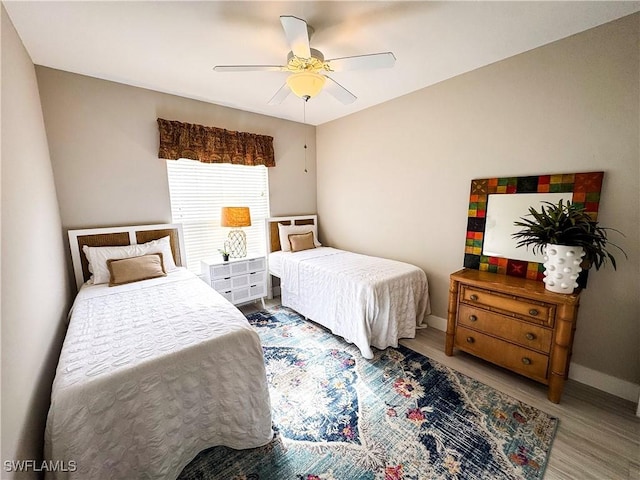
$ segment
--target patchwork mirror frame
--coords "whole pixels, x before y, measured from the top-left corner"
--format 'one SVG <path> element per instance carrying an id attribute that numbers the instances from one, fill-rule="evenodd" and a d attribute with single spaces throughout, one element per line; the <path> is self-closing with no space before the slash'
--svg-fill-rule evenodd
<path id="1" fill-rule="evenodd" d="M 597 221 L 601 189 L 605 172 L 588 172 L 584 173 L 558 174 L 517 177 L 475 179 L 471 181 L 464 261 L 464 267 L 484 271 L 541 281 L 544 277 L 544 268 L 542 263 L 482 255 L 485 231 L 488 196 L 492 194 L 547 193 L 572 192 L 572 203 L 584 207 L 586 211 L 593 219 Z M 586 283 L 586 275 L 581 275 L 582 286 Z"/>

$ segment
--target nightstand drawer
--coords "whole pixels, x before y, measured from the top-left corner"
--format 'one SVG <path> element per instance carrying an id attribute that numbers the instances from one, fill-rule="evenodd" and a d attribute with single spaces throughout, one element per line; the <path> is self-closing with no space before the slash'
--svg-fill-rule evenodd
<path id="1" fill-rule="evenodd" d="M 458 324 L 465 327 L 484 333 L 504 339 L 510 342 L 548 354 L 550 350 L 552 337 L 552 331 L 537 325 L 495 313 L 489 312 L 480 308 L 475 308 L 461 303 L 459 311 Z"/>
<path id="2" fill-rule="evenodd" d="M 232 288 L 231 276 L 227 278 L 223 279 L 214 281 L 212 286 L 215 290 L 220 292 L 233 289 Z"/>
<path id="3" fill-rule="evenodd" d="M 266 286 L 263 282 L 258 284 L 250 286 L 250 297 L 254 298 L 258 297 L 262 297 L 266 296 Z"/>
<path id="4" fill-rule="evenodd" d="M 253 272 L 249 274 L 249 284 L 253 285 L 257 283 L 264 282 L 265 282 L 266 278 L 266 273 L 263 269 L 263 271 Z"/>
<path id="5" fill-rule="evenodd" d="M 515 316 L 541 324 L 553 326 L 554 306 L 525 298 L 497 293 L 462 285 L 460 298 L 462 302 L 475 306 L 482 307 L 492 310 L 498 311 L 507 315 Z"/>
<path id="6" fill-rule="evenodd" d="M 228 301 L 233 303 L 232 292 L 230 291 L 220 291 L 219 293 Z"/>
<path id="7" fill-rule="evenodd" d="M 210 275 L 212 279 L 216 279 L 228 277 L 231 275 L 231 271 L 230 264 L 225 264 L 221 265 L 216 265 L 210 266 Z"/>
<path id="8" fill-rule="evenodd" d="M 231 291 L 232 299 L 232 303 L 236 304 L 248 301 L 251 299 L 250 287 L 246 287 Z"/>
<path id="9" fill-rule="evenodd" d="M 265 259 L 266 258 L 262 257 L 261 258 L 257 258 L 248 260 L 248 271 L 250 272 L 254 272 L 264 270 L 266 269 L 266 264 Z"/>
<path id="10" fill-rule="evenodd" d="M 250 261 L 237 261 L 228 263 L 221 265 L 217 265 L 211 266 L 211 277 L 215 280 L 232 276 L 238 275 L 245 274 L 250 272 Z"/>
<path id="11" fill-rule="evenodd" d="M 548 357 L 539 353 L 512 344 L 507 342 L 460 326 L 456 328 L 455 343 L 458 348 L 529 377 L 546 383 L 548 364 Z M 495 354 L 500 351 L 500 355 Z"/>
<path id="12" fill-rule="evenodd" d="M 248 286 L 250 285 L 250 275 L 241 275 L 233 277 L 231 279 L 232 288 L 235 289 Z"/>
<path id="13" fill-rule="evenodd" d="M 249 261 L 240 261 L 238 262 L 233 262 L 229 264 L 231 272 L 231 275 L 238 275 L 250 272 L 249 267 Z"/>

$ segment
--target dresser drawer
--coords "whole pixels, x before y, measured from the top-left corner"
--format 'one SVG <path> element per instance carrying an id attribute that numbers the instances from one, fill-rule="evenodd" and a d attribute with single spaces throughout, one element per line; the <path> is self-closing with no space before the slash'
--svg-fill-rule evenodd
<path id="1" fill-rule="evenodd" d="M 462 285 L 460 295 L 461 302 L 476 306 L 487 308 L 508 315 L 514 316 L 549 326 L 553 326 L 554 311 L 555 306 L 521 297 L 512 296 L 475 288 L 466 285 Z"/>
<path id="2" fill-rule="evenodd" d="M 455 345 L 459 348 L 470 353 L 539 381 L 547 383 L 548 357 L 544 355 L 473 330 L 458 325 L 455 336 Z"/>
<path id="3" fill-rule="evenodd" d="M 551 348 L 552 334 L 551 330 L 534 324 L 488 311 L 483 309 L 461 304 L 459 310 L 458 325 L 473 329 L 480 332 L 499 337 L 513 343 L 548 354 Z"/>

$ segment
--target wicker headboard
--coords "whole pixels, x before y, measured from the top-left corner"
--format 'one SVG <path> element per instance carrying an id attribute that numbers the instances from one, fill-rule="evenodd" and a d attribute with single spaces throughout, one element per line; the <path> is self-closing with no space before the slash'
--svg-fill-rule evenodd
<path id="1" fill-rule="evenodd" d="M 155 225 L 131 226 L 100 228 L 77 230 L 69 230 L 68 233 L 75 278 L 78 290 L 91 276 L 88 270 L 88 262 L 82 250 L 82 246 L 121 246 L 144 243 L 157 239 L 169 236 L 174 259 L 176 266 L 186 266 L 186 258 L 183 246 L 182 224 L 157 224 Z"/>
<path id="2" fill-rule="evenodd" d="M 278 227 L 278 222 L 287 225 L 317 225 L 317 215 L 305 215 L 301 216 L 293 216 L 271 217 L 266 219 L 266 234 L 268 253 L 269 253 L 281 250 L 281 248 Z"/>

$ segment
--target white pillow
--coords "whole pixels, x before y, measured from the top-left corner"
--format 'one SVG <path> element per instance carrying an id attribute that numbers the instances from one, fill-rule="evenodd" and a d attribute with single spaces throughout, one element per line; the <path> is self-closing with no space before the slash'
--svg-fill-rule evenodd
<path id="1" fill-rule="evenodd" d="M 163 261 L 167 273 L 176 270 L 176 266 L 172 255 L 169 235 L 160 239 L 155 240 L 142 244 L 137 244 L 125 246 L 91 247 L 84 245 L 83 250 L 89 263 L 89 271 L 93 273 L 91 280 L 95 284 L 109 283 L 110 276 L 107 260 L 115 260 L 155 253 L 162 253 Z"/>
<path id="2" fill-rule="evenodd" d="M 161 253 L 163 257 L 163 263 L 167 273 L 171 272 L 177 269 L 174 259 L 169 236 L 166 236 L 159 239 L 150 241 L 140 246 L 147 248 L 143 255 L 154 253 Z"/>
<path id="3" fill-rule="evenodd" d="M 314 245 L 319 248 L 321 244 L 318 240 L 317 231 L 317 227 L 314 225 L 285 225 L 278 223 L 279 236 L 280 240 L 281 250 L 285 252 L 291 252 L 291 247 L 288 236 L 291 234 L 304 234 L 309 232 L 313 232 Z"/>

